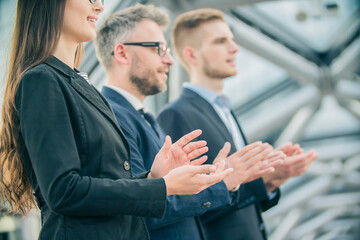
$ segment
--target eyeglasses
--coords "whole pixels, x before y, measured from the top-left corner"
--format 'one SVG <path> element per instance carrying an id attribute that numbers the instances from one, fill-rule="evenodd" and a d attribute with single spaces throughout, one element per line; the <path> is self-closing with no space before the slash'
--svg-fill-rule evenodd
<path id="1" fill-rule="evenodd" d="M 88 0 L 91 2 L 89 3 L 95 4 L 97 0 Z M 104 5 L 104 0 L 101 0 L 102 5 Z"/>
<path id="2" fill-rule="evenodd" d="M 129 42 L 127 43 L 121 43 L 124 45 L 130 45 L 146 47 L 157 47 L 158 49 L 158 54 L 160 57 L 164 57 L 166 53 L 170 51 L 170 50 L 166 43 L 160 42 Z M 111 54 L 114 55 L 114 51 L 113 50 Z"/>

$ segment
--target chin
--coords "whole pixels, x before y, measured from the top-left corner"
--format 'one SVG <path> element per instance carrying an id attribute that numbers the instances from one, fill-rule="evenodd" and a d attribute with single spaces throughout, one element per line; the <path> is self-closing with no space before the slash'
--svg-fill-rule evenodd
<path id="1" fill-rule="evenodd" d="M 96 37 L 96 35 L 95 30 L 94 32 L 88 33 L 85 35 L 85 33 L 83 37 L 80 42 L 80 43 L 82 42 L 86 42 L 94 40 Z"/>
<path id="2" fill-rule="evenodd" d="M 227 72 L 227 73 L 229 76 L 229 77 L 233 76 L 237 74 L 237 70 L 233 68 L 231 70 L 230 68 Z"/>

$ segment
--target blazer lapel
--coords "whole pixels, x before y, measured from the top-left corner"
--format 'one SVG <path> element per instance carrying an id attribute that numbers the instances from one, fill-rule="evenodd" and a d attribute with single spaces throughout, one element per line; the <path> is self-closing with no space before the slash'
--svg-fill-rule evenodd
<path id="1" fill-rule="evenodd" d="M 209 102 L 208 102 L 199 95 L 193 91 L 185 88 L 183 92 L 183 96 L 189 100 L 199 111 L 200 112 L 212 123 L 215 129 L 217 129 L 220 134 L 223 138 L 227 140 L 231 140 L 230 142 L 232 146 L 235 146 L 233 139 L 228 129 L 224 124 L 222 120 L 218 114 Z"/>
<path id="2" fill-rule="evenodd" d="M 94 106 L 111 121 L 115 128 L 119 130 L 123 134 L 116 121 L 115 117 L 111 108 L 108 103 L 96 89 L 91 85 L 82 77 L 76 73 L 76 71 L 65 64 L 56 57 L 52 56 L 52 57 L 45 62 L 45 63 L 61 72 L 64 75 L 68 76 L 69 81 L 68 81 L 71 86 L 85 99 Z"/>
<path id="3" fill-rule="evenodd" d="M 117 129 L 121 131 L 121 130 L 118 126 L 111 108 L 108 104 L 107 102 L 93 86 L 88 84 L 81 76 L 77 76 L 75 75 L 71 77 L 71 79 L 70 83 L 73 88 L 89 102 L 94 106 L 103 114 L 115 125 Z"/>
<path id="4" fill-rule="evenodd" d="M 146 121 L 136 109 L 132 106 L 130 102 L 125 99 L 121 94 L 108 87 L 104 86 L 102 90 L 102 94 L 103 93 L 105 97 L 124 108 L 128 109 L 135 117 L 142 126 L 143 130 L 146 131 L 147 136 L 150 138 L 161 148 L 163 144 L 152 128 L 150 127 Z"/>
<path id="5" fill-rule="evenodd" d="M 240 131 L 241 135 L 243 138 L 245 146 L 249 144 L 248 143 L 244 133 L 243 132 L 243 131 L 238 121 L 236 116 L 232 110 L 231 109 L 231 113 L 233 117 L 234 118 L 237 125 Z"/>

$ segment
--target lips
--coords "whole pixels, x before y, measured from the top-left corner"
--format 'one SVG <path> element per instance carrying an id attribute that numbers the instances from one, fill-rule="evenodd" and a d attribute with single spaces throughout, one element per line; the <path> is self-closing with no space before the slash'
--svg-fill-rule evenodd
<path id="1" fill-rule="evenodd" d="M 169 70 L 167 69 L 159 69 L 158 71 L 159 73 L 168 74 Z"/>
<path id="2" fill-rule="evenodd" d="M 226 60 L 227 63 L 234 66 L 235 64 L 235 59 L 230 59 Z"/>
<path id="3" fill-rule="evenodd" d="M 98 18 L 94 17 L 89 16 L 88 18 L 87 16 L 87 20 L 91 22 L 96 23 L 97 19 Z"/>

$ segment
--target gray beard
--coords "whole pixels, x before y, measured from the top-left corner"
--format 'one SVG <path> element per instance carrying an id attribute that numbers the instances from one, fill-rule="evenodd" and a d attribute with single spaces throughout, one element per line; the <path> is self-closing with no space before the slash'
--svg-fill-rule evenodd
<path id="1" fill-rule="evenodd" d="M 152 85 L 149 80 L 149 78 L 143 78 L 139 77 L 132 73 L 130 75 L 130 81 L 134 84 L 135 84 L 137 88 L 142 95 L 147 96 L 154 95 L 162 91 L 161 87 L 154 84 Z"/>

